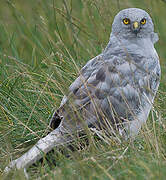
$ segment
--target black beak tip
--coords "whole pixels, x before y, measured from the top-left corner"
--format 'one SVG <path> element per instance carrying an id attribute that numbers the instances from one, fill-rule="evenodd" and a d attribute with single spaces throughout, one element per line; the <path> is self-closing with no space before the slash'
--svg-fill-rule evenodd
<path id="1" fill-rule="evenodd" d="M 136 35 L 137 34 L 140 32 L 140 29 L 133 29 L 133 31 Z"/>

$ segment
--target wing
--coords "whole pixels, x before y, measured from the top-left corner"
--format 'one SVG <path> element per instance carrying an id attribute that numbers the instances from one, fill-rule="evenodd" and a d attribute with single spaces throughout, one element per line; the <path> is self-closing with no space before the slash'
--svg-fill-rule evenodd
<path id="1" fill-rule="evenodd" d="M 59 108 L 54 114 L 50 122 L 50 127 L 54 129 L 58 127 L 63 117 L 63 122 L 64 121 L 66 121 L 64 119 L 71 119 L 71 113 L 79 110 L 86 106 L 86 105 L 90 103 L 91 96 L 93 92 L 90 91 L 90 89 L 94 88 L 98 85 L 99 81 L 100 80 L 96 79 L 96 75 L 98 71 L 102 65 L 104 63 L 102 58 L 102 54 L 92 59 L 81 69 L 79 77 L 71 84 L 69 88 L 69 92 L 68 96 L 64 96 L 61 102 L 61 104 Z M 98 73 L 97 78 L 103 78 L 98 76 L 100 76 L 100 73 Z M 71 123 L 72 124 L 73 123 L 69 122 L 67 123 Z M 73 105 L 74 107 L 71 106 Z"/>
<path id="2" fill-rule="evenodd" d="M 148 59 L 143 55 L 130 53 L 131 57 L 130 58 L 119 50 L 118 53 L 113 55 L 105 56 L 102 54 L 91 60 L 85 65 L 81 71 L 80 76 L 73 82 L 69 88 L 70 93 L 68 97 L 65 96 L 62 101 L 61 105 L 57 112 L 55 113 L 51 122 L 54 124 L 59 121 L 59 122 L 63 122 L 62 126 L 66 129 L 74 131 L 82 128 L 84 123 L 90 127 L 113 127 L 114 129 L 118 129 L 126 123 L 135 119 L 136 119 L 149 100 L 152 102 L 154 98 L 155 93 L 151 93 L 156 91 L 156 86 L 158 89 L 159 80 L 154 78 L 156 75 L 156 71 L 152 71 L 156 68 L 156 59 L 152 58 Z M 151 106 L 149 106 L 148 114 Z"/>
<path id="3" fill-rule="evenodd" d="M 70 93 L 68 97 L 64 96 L 60 107 L 53 117 L 51 127 L 55 128 L 55 122 L 60 122 L 56 119 L 61 119 L 63 116 L 63 125 L 68 129 L 77 129 L 81 128 L 82 120 L 89 126 L 92 126 L 104 123 L 104 119 L 108 119 L 111 121 L 111 125 L 114 124 L 118 124 L 120 116 L 122 121 L 127 118 L 132 112 L 128 113 L 133 109 L 137 109 L 139 102 L 139 95 L 137 91 L 132 87 L 131 83 L 131 79 L 128 78 L 130 71 L 130 76 L 136 69 L 135 65 L 129 63 L 123 60 L 119 60 L 120 64 L 117 66 L 117 60 L 115 56 L 107 60 L 103 58 L 101 54 L 95 58 L 91 60 L 85 65 L 81 71 L 80 76 L 73 82 L 69 88 Z M 116 59 L 116 61 L 113 60 Z"/>

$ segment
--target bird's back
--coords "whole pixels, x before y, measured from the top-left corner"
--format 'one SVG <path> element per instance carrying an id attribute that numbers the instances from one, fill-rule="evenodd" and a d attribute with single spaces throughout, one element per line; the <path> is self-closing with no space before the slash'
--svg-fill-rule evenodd
<path id="1" fill-rule="evenodd" d="M 152 103 L 159 84 L 160 69 L 157 54 L 152 44 L 145 43 L 144 45 L 148 47 L 150 53 L 142 53 L 146 48 L 136 43 L 134 44 L 122 43 L 114 38 L 114 43 L 110 44 L 102 54 L 89 61 L 82 69 L 79 76 L 71 85 L 69 89 L 69 96 L 63 98 L 58 114 L 63 117 L 62 122 L 62 127 L 68 131 L 73 131 L 82 128 L 84 123 L 91 127 L 106 127 L 111 129 L 115 129 L 121 132 L 130 130 L 130 125 L 132 121 L 139 121 L 140 124 L 146 120 L 137 119 L 144 108 L 148 108 L 148 114 L 151 107 L 150 103 Z M 136 46 L 134 52 L 132 46 Z"/>

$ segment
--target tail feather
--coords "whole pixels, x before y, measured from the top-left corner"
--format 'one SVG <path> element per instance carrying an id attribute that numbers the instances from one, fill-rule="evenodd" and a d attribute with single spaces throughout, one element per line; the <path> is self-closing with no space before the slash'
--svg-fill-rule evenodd
<path id="1" fill-rule="evenodd" d="M 5 168 L 4 172 L 8 173 L 11 170 L 16 168 L 17 169 L 26 168 L 33 164 L 34 163 L 38 160 L 42 158 L 43 154 L 43 153 L 47 153 L 55 147 L 57 146 L 66 144 L 71 142 L 71 138 L 68 136 L 66 137 L 60 130 L 60 128 L 57 128 L 54 130 L 45 137 L 40 139 L 29 151 L 24 154 L 19 158 L 10 162 L 10 164 Z"/>

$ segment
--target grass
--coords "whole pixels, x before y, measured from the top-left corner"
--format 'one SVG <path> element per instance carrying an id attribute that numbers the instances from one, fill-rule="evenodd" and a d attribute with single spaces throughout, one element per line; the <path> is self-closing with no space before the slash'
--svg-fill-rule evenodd
<path id="1" fill-rule="evenodd" d="M 17 171 L 13 172 L 7 176 L 3 174 L 3 170 L 10 160 L 18 157 L 26 151 L 41 137 L 45 135 L 51 117 L 54 110 L 57 109 L 64 94 L 67 94 L 67 90 L 72 81 L 77 77 L 78 71 L 88 60 L 102 52 L 108 41 L 111 29 L 111 24 L 116 13 L 121 9 L 131 7 L 139 7 L 149 12 L 154 20 L 155 30 L 159 33 L 160 41 L 156 44 L 156 48 L 160 57 L 162 72 L 161 84 L 156 98 L 153 110 L 146 124 L 137 138 L 134 143 L 126 142 L 120 145 L 112 141 L 109 145 L 102 141 L 95 141 L 93 136 L 91 137 L 93 143 L 75 152 L 68 152 L 71 158 L 68 158 L 58 151 L 50 159 L 56 159 L 56 167 L 44 160 L 43 162 L 29 168 L 28 170 L 31 180 L 36 178 L 43 179 L 121 179 L 165 179 L 166 175 L 165 169 L 166 165 L 166 95 L 165 91 L 166 85 L 165 81 L 166 69 L 165 58 L 166 60 L 166 32 L 165 34 L 166 24 L 165 20 L 166 14 L 166 2 L 159 0 L 136 0 L 124 0 L 123 2 L 118 0 L 67 0 L 49 0 L 45 1 L 39 0 L 34 1 L 2 0 L 0 10 L 0 179 L 25 179 L 24 175 L 22 171 Z"/>

